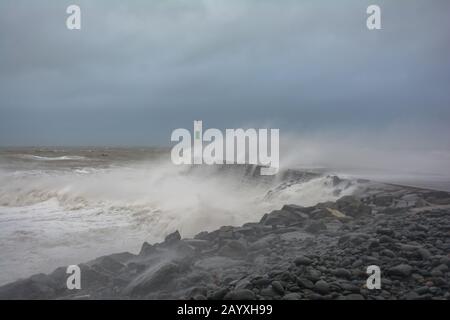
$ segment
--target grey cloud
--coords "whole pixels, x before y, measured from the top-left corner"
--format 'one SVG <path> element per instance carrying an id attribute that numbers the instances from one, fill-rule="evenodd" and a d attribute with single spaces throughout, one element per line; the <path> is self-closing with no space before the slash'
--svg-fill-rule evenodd
<path id="1" fill-rule="evenodd" d="M 450 121 L 450 61 L 449 1 L 379 1 L 383 15 L 383 31 L 370 32 L 365 27 L 365 8 L 374 1 L 263 1 L 241 0 L 179 1 L 175 0 L 135 1 L 76 1 L 82 8 L 82 31 L 68 31 L 65 27 L 65 8 L 74 1 L 19 1 L 5 0 L 0 3 L 0 145 L 23 144 L 125 144 L 136 145 L 167 144 L 170 131 L 177 127 L 189 127 L 193 119 L 203 119 L 208 126 L 231 127 L 251 123 L 269 123 L 287 131 L 308 132 L 338 130 L 357 135 L 359 130 L 375 130 L 405 121 L 424 125 L 432 132 L 436 126 L 443 127 Z"/>

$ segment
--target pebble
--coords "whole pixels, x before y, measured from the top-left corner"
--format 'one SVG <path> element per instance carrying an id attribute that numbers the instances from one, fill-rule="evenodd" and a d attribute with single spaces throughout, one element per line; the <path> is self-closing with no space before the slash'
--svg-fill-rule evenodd
<path id="1" fill-rule="evenodd" d="M 411 274 L 412 270 L 412 268 L 410 265 L 406 264 L 402 264 L 398 265 L 389 269 L 389 272 L 390 274 L 402 277 L 407 277 Z"/>
<path id="2" fill-rule="evenodd" d="M 325 281 L 324 280 L 320 280 L 315 283 L 314 288 L 315 291 L 321 294 L 326 294 L 330 292 L 330 288 L 329 284 Z"/>

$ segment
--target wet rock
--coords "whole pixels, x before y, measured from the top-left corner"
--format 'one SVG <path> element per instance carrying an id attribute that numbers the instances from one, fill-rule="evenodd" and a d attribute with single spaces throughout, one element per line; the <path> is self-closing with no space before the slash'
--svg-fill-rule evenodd
<path id="1" fill-rule="evenodd" d="M 273 289 L 271 286 L 270 287 L 262 289 L 260 292 L 260 295 L 266 298 L 272 299 L 277 296 L 277 294 Z"/>
<path id="2" fill-rule="evenodd" d="M 28 279 L 22 280 L 0 287 L 0 299 L 4 300 L 27 299 L 49 299 L 53 297 L 55 293 L 55 283 L 51 278 L 46 275 L 42 274 L 38 274 Z"/>
<path id="3" fill-rule="evenodd" d="M 313 289 L 317 292 L 321 294 L 326 294 L 330 292 L 330 288 L 329 284 L 325 281 L 324 280 L 320 280 L 316 282 Z"/>
<path id="4" fill-rule="evenodd" d="M 222 288 L 220 289 L 212 292 L 206 297 L 210 300 L 220 300 L 224 299 L 224 298 L 229 291 L 227 288 Z"/>
<path id="5" fill-rule="evenodd" d="M 304 256 L 301 256 L 297 257 L 294 261 L 295 265 L 299 266 L 304 265 L 310 265 L 313 261 L 309 258 Z"/>
<path id="6" fill-rule="evenodd" d="M 196 299 L 196 297 L 201 296 L 202 296 L 206 299 L 207 292 L 207 288 L 205 287 L 194 287 L 191 291 L 189 295 L 189 296 L 194 298 L 196 300 L 205 300 L 203 299 Z"/>
<path id="7" fill-rule="evenodd" d="M 144 242 L 139 253 L 140 256 L 148 256 L 156 252 L 158 250 L 155 247 L 146 242 Z"/>
<path id="8" fill-rule="evenodd" d="M 353 245 L 360 245 L 364 243 L 369 239 L 369 235 L 361 233 L 357 233 L 355 232 L 353 233 L 348 233 L 338 239 L 338 244 L 341 245 L 347 245 L 345 244 L 350 243 Z"/>
<path id="9" fill-rule="evenodd" d="M 339 285 L 343 290 L 348 291 L 354 293 L 359 293 L 361 288 L 351 283 L 340 283 Z"/>
<path id="10" fill-rule="evenodd" d="M 240 241 L 236 240 L 231 240 L 226 243 L 218 252 L 219 255 L 224 256 L 237 258 L 245 256 L 247 253 L 247 249 L 245 245 Z"/>
<path id="11" fill-rule="evenodd" d="M 428 260 L 430 259 L 432 255 L 431 254 L 428 249 L 423 248 L 419 248 L 418 251 L 419 254 L 423 260 Z"/>
<path id="12" fill-rule="evenodd" d="M 381 251 L 381 255 L 383 255 L 390 258 L 395 258 L 396 256 L 396 255 L 393 251 L 388 249 L 385 249 Z"/>
<path id="13" fill-rule="evenodd" d="M 208 257 L 202 258 L 198 260 L 194 263 L 194 268 L 199 268 L 204 270 L 213 271 L 219 271 L 223 272 L 223 270 L 236 268 L 236 267 L 240 265 L 241 261 L 225 257 L 215 256 L 211 256 L 213 257 Z"/>
<path id="14" fill-rule="evenodd" d="M 321 221 L 317 222 L 311 222 L 305 229 L 305 231 L 315 234 L 316 233 L 318 233 L 327 229 L 326 225 L 322 222 Z"/>
<path id="15" fill-rule="evenodd" d="M 164 241 L 165 244 L 172 244 L 177 242 L 181 240 L 181 236 L 178 230 L 167 236 L 166 237 Z"/>
<path id="16" fill-rule="evenodd" d="M 285 291 L 285 290 L 282 284 L 278 281 L 273 281 L 272 283 L 272 287 L 275 292 L 281 295 L 283 295 Z"/>
<path id="17" fill-rule="evenodd" d="M 402 297 L 403 299 L 408 300 L 419 300 L 421 298 L 420 295 L 413 291 L 412 291 L 410 292 L 409 292 Z"/>
<path id="18" fill-rule="evenodd" d="M 304 217 L 300 214 L 295 211 L 281 210 L 275 210 L 270 213 L 265 215 L 264 215 L 260 222 L 261 223 L 265 225 L 289 225 L 304 220 Z"/>
<path id="19" fill-rule="evenodd" d="M 255 293 L 252 291 L 248 289 L 238 289 L 240 290 L 235 290 L 231 292 L 228 293 L 225 297 L 226 300 L 254 300 L 255 298 Z"/>
<path id="20" fill-rule="evenodd" d="M 101 268 L 106 271 L 113 273 L 117 273 L 121 271 L 125 266 L 125 265 L 117 261 L 109 256 L 105 256 L 97 259 L 90 263 L 91 266 L 97 266 Z"/>
<path id="21" fill-rule="evenodd" d="M 237 289 L 251 289 L 252 285 L 252 284 L 249 279 L 245 278 L 240 280 L 236 283 L 234 288 Z"/>
<path id="22" fill-rule="evenodd" d="M 296 214 L 300 216 L 300 218 L 308 218 L 308 214 L 304 211 L 306 211 L 304 207 L 296 205 L 292 205 L 292 204 L 290 205 L 284 205 L 281 210 L 284 211 L 288 211 Z"/>
<path id="23" fill-rule="evenodd" d="M 425 294 L 429 292 L 429 287 L 425 286 L 423 286 L 418 288 L 414 291 L 418 294 L 421 295 Z"/>
<path id="24" fill-rule="evenodd" d="M 85 289 L 89 288 L 102 287 L 106 285 L 111 282 L 111 274 L 110 274 L 99 268 L 91 267 L 85 264 L 81 264 L 79 265 L 82 277 L 81 278 L 81 287 Z"/>
<path id="25" fill-rule="evenodd" d="M 391 268 L 388 270 L 389 274 L 401 277 L 407 277 L 411 274 L 412 270 L 412 268 L 410 265 L 406 264 L 401 264 Z"/>
<path id="26" fill-rule="evenodd" d="M 291 231 L 293 232 L 288 232 L 280 234 L 280 238 L 281 240 L 290 241 L 303 241 L 307 240 L 312 237 L 311 236 L 310 234 L 302 231 Z"/>
<path id="27" fill-rule="evenodd" d="M 339 268 L 332 271 L 333 275 L 340 278 L 350 279 L 352 275 L 350 271 L 346 269 L 340 268 Z"/>
<path id="28" fill-rule="evenodd" d="M 134 262 L 131 262 L 126 265 L 126 266 L 129 272 L 133 274 L 140 273 L 146 269 L 146 266 L 143 264 L 138 263 Z"/>
<path id="29" fill-rule="evenodd" d="M 392 195 L 380 195 L 375 197 L 374 202 L 375 205 L 380 206 L 386 207 L 391 205 L 392 204 L 394 199 Z"/>
<path id="30" fill-rule="evenodd" d="M 252 282 L 253 285 L 257 287 L 264 287 L 268 286 L 271 282 L 271 280 L 269 278 L 265 277 L 262 278 L 254 279 Z"/>
<path id="31" fill-rule="evenodd" d="M 249 249 L 252 250 L 257 250 L 265 248 L 269 248 L 271 244 L 272 243 L 278 239 L 278 236 L 275 234 L 270 234 L 266 236 L 262 238 L 261 238 L 254 242 L 249 245 Z"/>
<path id="32" fill-rule="evenodd" d="M 297 283 L 301 288 L 312 289 L 314 288 L 314 283 L 308 279 L 304 278 L 298 278 L 297 281 Z"/>
<path id="33" fill-rule="evenodd" d="M 434 204 L 441 205 L 445 205 L 450 204 L 450 196 L 448 192 L 440 191 L 429 191 L 425 196 L 425 200 Z"/>
<path id="34" fill-rule="evenodd" d="M 367 215 L 371 215 L 372 208 L 366 205 L 354 196 L 344 196 L 336 201 L 336 209 L 337 209 L 342 212 L 346 215 L 352 217 L 359 217 Z"/>
<path id="35" fill-rule="evenodd" d="M 307 299 L 312 300 L 326 300 L 326 297 L 320 294 L 313 292 L 308 292 L 306 296 Z"/>
<path id="36" fill-rule="evenodd" d="M 289 293 L 285 295 L 284 295 L 282 299 L 283 300 L 299 300 L 301 299 L 301 295 L 297 293 Z"/>
<path id="37" fill-rule="evenodd" d="M 211 242 L 207 240 L 197 239 L 184 239 L 183 242 L 188 245 L 194 248 L 202 250 L 209 248 L 211 246 Z"/>
<path id="38" fill-rule="evenodd" d="M 376 230 L 376 233 L 382 235 L 388 236 L 390 237 L 394 237 L 395 235 L 395 231 L 391 229 L 387 228 L 380 228 Z"/>

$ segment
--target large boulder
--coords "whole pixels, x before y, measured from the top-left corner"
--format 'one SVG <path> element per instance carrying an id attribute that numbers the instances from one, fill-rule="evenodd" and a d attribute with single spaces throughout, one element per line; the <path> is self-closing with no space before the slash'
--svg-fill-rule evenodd
<path id="1" fill-rule="evenodd" d="M 389 269 L 388 272 L 389 274 L 401 277 L 408 277 L 411 273 L 413 268 L 409 265 L 405 264 L 400 264 Z"/>
<path id="2" fill-rule="evenodd" d="M 344 196 L 336 201 L 336 209 L 348 216 L 353 217 L 358 217 L 366 215 L 370 215 L 372 211 L 371 207 L 370 207 L 366 205 L 357 198 L 354 196 Z"/>
<path id="3" fill-rule="evenodd" d="M 303 221 L 308 216 L 306 216 L 300 212 L 298 212 L 291 210 L 281 209 L 283 210 L 275 210 L 268 214 L 264 215 L 260 222 L 265 225 L 278 225 L 285 226 L 298 223 Z"/>
<path id="4" fill-rule="evenodd" d="M 178 230 L 166 236 L 165 239 L 164 243 L 167 244 L 172 244 L 177 242 L 181 240 L 181 236 Z"/>
<path id="5" fill-rule="evenodd" d="M 218 253 L 219 255 L 228 257 L 237 258 L 246 256 L 247 252 L 247 248 L 246 247 L 241 241 L 236 240 L 233 240 L 229 241 L 223 246 L 219 249 Z"/>
<path id="6" fill-rule="evenodd" d="M 42 274 L 38 274 L 27 279 L 14 282 L 1 287 L 0 288 L 0 299 L 3 300 L 28 299 L 48 299 L 53 297 L 55 293 L 55 284 L 53 280 L 49 276 Z"/>

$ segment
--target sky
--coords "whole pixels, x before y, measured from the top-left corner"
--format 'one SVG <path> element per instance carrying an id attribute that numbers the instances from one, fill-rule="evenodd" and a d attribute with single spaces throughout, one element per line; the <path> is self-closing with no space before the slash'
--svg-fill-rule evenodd
<path id="1" fill-rule="evenodd" d="M 282 0 L 157 0 L 143 1 L 85 0 L 53 1 L 1 0 L 0 5 L 0 146 L 80 146 L 106 145 L 133 146 L 170 145 L 170 133 L 177 128 L 192 129 L 194 119 L 204 120 L 204 127 L 227 128 L 279 128 L 281 140 L 297 141 L 295 137 L 322 142 L 345 141 L 360 146 L 408 146 L 421 152 L 450 151 L 450 2 L 446 0 L 355 0 L 331 1 Z M 382 29 L 370 31 L 366 26 L 366 7 L 377 3 L 381 8 Z M 81 30 L 68 30 L 66 9 L 71 3 L 81 6 Z"/>

